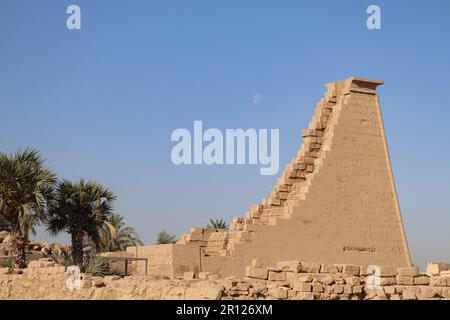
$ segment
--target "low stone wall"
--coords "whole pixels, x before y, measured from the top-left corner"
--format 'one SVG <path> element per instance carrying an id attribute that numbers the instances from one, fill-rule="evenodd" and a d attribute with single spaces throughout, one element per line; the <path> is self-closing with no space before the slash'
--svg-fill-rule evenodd
<path id="1" fill-rule="evenodd" d="M 220 280 L 218 275 L 206 272 L 195 273 L 186 271 L 183 279 L 170 279 L 163 277 L 135 275 L 124 277 L 115 276 L 95 277 L 89 274 L 83 274 L 79 289 L 69 289 L 66 282 L 68 276 L 65 268 L 45 259 L 30 262 L 29 268 L 23 269 L 0 268 L 0 299 L 206 299 L 240 300 L 245 299 L 344 300 L 383 300 L 450 299 L 450 274 L 444 271 L 437 275 L 420 274 L 418 268 L 414 267 L 401 268 L 379 267 L 377 276 L 368 273 L 366 266 L 346 265 L 329 265 L 294 261 L 280 262 L 275 267 L 263 267 L 256 258 L 246 270 L 246 277 L 227 277 Z"/>

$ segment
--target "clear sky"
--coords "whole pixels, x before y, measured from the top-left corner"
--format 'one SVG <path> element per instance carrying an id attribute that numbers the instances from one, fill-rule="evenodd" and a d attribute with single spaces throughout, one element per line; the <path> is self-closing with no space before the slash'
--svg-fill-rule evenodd
<path id="1" fill-rule="evenodd" d="M 325 82 L 358 76 L 385 80 L 379 92 L 402 213 L 414 263 L 421 265 L 430 260 L 450 260 L 450 151 L 449 147 L 450 129 L 450 1 L 188 1 L 34 1 L 0 0 L 0 151 L 13 153 L 20 147 L 31 146 L 40 150 L 50 166 L 62 177 L 72 179 L 86 178 L 96 180 L 113 189 L 118 195 L 116 208 L 137 231 L 145 243 L 152 243 L 161 228 L 178 235 L 187 232 L 192 225 L 205 225 L 210 218 L 224 218 L 229 223 L 233 217 L 241 216 L 271 190 L 278 176 L 260 176 L 258 166 L 175 166 L 170 159 L 172 131 L 177 128 L 192 129 L 194 120 L 201 120 L 206 128 L 280 128 L 280 172 L 296 153 L 300 144 L 300 131 L 309 123 L 315 104 L 323 95 Z M 375 3 L 381 7 L 382 30 L 369 30 L 366 26 L 367 6 Z M 81 7 L 81 30 L 67 30 L 66 25 L 66 7 L 75 3 Z M 44 233 L 39 232 L 38 239 L 54 241 Z M 256 95 L 261 101 L 257 104 L 251 99 Z"/>

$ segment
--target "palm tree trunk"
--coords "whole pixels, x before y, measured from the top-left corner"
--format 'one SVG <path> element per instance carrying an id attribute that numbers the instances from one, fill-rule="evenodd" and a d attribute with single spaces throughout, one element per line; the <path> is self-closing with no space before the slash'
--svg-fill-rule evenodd
<path id="1" fill-rule="evenodd" d="M 26 257 L 28 241 L 27 237 L 22 234 L 18 225 L 15 222 L 12 226 L 11 236 L 12 240 L 11 245 L 12 246 L 11 251 L 11 255 L 14 257 L 15 263 L 19 268 L 26 268 L 27 264 L 27 255 Z"/>
<path id="2" fill-rule="evenodd" d="M 73 263 L 81 268 L 83 263 L 83 236 L 82 234 L 77 232 L 73 232 L 71 235 L 72 245 L 72 257 Z"/>

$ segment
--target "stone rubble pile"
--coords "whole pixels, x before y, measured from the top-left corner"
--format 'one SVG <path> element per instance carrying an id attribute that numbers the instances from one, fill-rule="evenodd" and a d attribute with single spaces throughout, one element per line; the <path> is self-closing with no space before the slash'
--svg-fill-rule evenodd
<path id="1" fill-rule="evenodd" d="M 66 268 L 46 258 L 29 262 L 29 267 L 25 269 L 0 268 L 0 299 L 211 299 L 234 300 L 270 300 L 274 299 L 287 300 L 450 300 L 450 271 L 442 271 L 438 274 L 430 274 L 420 273 L 417 267 L 396 268 L 381 266 L 377 277 L 367 271 L 368 267 L 348 264 L 329 264 L 307 263 L 296 261 L 287 261 L 279 262 L 273 267 L 262 266 L 259 260 L 254 259 L 251 265 L 246 268 L 246 276 L 221 278 L 216 274 L 208 272 L 185 272 L 183 279 L 170 279 L 166 277 L 135 275 L 124 277 L 113 275 L 103 277 L 81 274 L 80 289 L 70 289 L 67 285 L 68 274 Z"/>

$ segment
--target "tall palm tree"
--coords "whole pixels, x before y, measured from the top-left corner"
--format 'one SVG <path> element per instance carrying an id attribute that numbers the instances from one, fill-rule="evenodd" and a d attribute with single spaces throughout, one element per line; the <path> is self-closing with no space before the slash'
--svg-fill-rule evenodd
<path id="1" fill-rule="evenodd" d="M 35 234 L 35 226 L 46 220 L 47 209 L 48 205 L 52 198 L 55 183 L 57 179 L 56 174 L 44 166 L 44 161 L 37 150 L 28 148 L 22 151 L 20 150 L 12 155 L 7 155 L 0 152 L 0 216 L 4 222 L 11 231 L 12 245 L 11 251 L 17 266 L 21 268 L 26 267 L 27 261 L 26 253 L 29 240 L 29 232 Z"/>
<path id="2" fill-rule="evenodd" d="M 226 224 L 225 220 L 221 219 L 211 219 L 210 222 L 207 227 L 210 228 L 221 229 L 225 229 L 227 228 L 227 224 Z"/>
<path id="3" fill-rule="evenodd" d="M 83 241 L 87 236 L 98 248 L 100 245 L 100 235 L 99 230 L 105 225 L 109 225 L 108 221 L 113 211 L 112 203 L 116 198 L 112 191 L 95 182 L 87 181 L 82 179 L 78 182 L 73 182 L 66 180 L 61 181 L 58 185 L 56 189 L 55 201 L 49 209 L 49 218 L 47 226 L 47 231 L 52 235 L 56 235 L 61 232 L 65 231 L 71 235 L 72 249 L 72 257 L 73 263 L 79 266 L 83 266 Z"/>
<path id="4" fill-rule="evenodd" d="M 112 213 L 108 220 L 109 224 L 103 225 L 100 230 L 100 239 L 98 247 L 101 252 L 105 252 L 124 251 L 129 246 L 138 246 L 143 244 L 134 228 L 130 227 L 125 227 L 124 217 L 118 213 Z M 93 248 L 96 245 L 90 240 L 85 238 L 85 247 Z"/>

